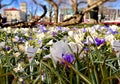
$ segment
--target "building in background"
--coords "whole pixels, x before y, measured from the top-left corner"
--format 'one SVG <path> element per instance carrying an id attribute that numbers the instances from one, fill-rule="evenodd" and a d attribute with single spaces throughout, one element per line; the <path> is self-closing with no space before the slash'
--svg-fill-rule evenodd
<path id="1" fill-rule="evenodd" d="M 20 4 L 20 9 L 17 9 L 13 7 L 12 8 L 4 9 L 3 12 L 3 17 L 6 17 L 7 18 L 7 22 L 21 21 L 27 21 L 27 4 L 24 2 Z"/>
<path id="2" fill-rule="evenodd" d="M 15 8 L 11 8 L 7 9 L 4 9 L 4 13 L 3 17 L 6 17 L 7 18 L 7 22 L 10 22 L 14 20 L 18 20 L 19 21 L 21 19 L 20 14 L 20 10 L 19 10 Z"/>
<path id="3" fill-rule="evenodd" d="M 116 9 L 107 7 L 103 7 L 102 9 L 101 7 L 102 12 L 105 17 L 104 20 L 118 20 L 119 19 L 120 21 L 120 9 Z"/>
<path id="4" fill-rule="evenodd" d="M 73 12 L 72 8 L 66 7 L 65 8 L 61 8 L 60 11 L 60 16 L 59 14 L 60 18 L 59 16 L 59 21 L 62 21 L 72 16 L 73 14 Z M 79 8 L 78 11 L 81 12 L 82 8 Z"/>
<path id="5" fill-rule="evenodd" d="M 23 21 L 27 21 L 27 5 L 24 1 L 24 3 L 20 3 L 20 12 L 21 16 L 20 14 L 21 17 L 22 22 Z"/>

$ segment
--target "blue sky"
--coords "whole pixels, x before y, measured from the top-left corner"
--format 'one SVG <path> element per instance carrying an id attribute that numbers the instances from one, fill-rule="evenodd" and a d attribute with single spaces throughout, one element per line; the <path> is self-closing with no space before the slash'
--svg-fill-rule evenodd
<path id="1" fill-rule="evenodd" d="M 33 0 L 15 0 L 15 2 L 10 6 L 13 6 L 17 8 L 19 8 L 19 3 L 22 2 L 31 2 Z M 116 2 L 111 2 L 107 4 L 107 5 L 111 6 L 115 8 L 120 8 L 120 3 L 119 5 L 120 1 L 120 0 L 116 0 Z M 11 1 L 12 0 L 3 0 L 2 3 L 7 3 Z M 35 0 L 37 1 L 41 1 L 39 2 L 45 3 L 45 1 L 43 0 Z"/>
<path id="2" fill-rule="evenodd" d="M 19 8 L 20 6 L 20 2 L 25 2 L 29 5 L 31 5 L 32 2 L 33 4 L 32 0 L 14 0 L 14 2 L 9 6 L 8 7 L 8 8 L 11 7 Z M 2 3 L 4 4 L 5 3 L 6 4 L 10 2 L 12 0 L 3 0 Z M 43 3 L 41 4 L 46 4 L 44 0 L 35 0 L 41 2 Z"/>
<path id="3" fill-rule="evenodd" d="M 10 5 L 5 7 L 5 8 L 9 8 L 13 7 L 19 9 L 20 7 L 20 2 L 27 2 L 28 11 L 31 10 L 31 7 L 34 9 L 36 8 L 36 5 L 31 1 L 33 0 L 16 0 Z M 2 4 L 6 4 L 10 2 L 12 0 L 3 0 L 2 3 Z M 40 14 L 42 10 L 41 7 L 38 7 L 39 12 L 38 10 L 37 15 L 41 15 Z M 42 4 L 46 4 L 44 0 L 40 0 L 43 1 Z M 34 7 L 32 7 L 32 6 L 33 6 Z M 4 9 L 4 8 L 3 7 L 3 9 Z"/>
<path id="4" fill-rule="evenodd" d="M 27 2 L 28 8 L 30 10 L 32 4 L 34 9 L 36 6 L 37 5 L 33 5 L 35 4 L 31 1 L 33 0 L 15 0 L 12 5 L 5 7 L 7 8 L 14 7 L 18 9 L 20 8 L 20 2 Z M 115 1 L 117 2 L 108 2 L 104 4 L 110 7 L 120 9 L 120 3 L 119 5 L 120 1 L 120 0 Z M 2 4 L 6 4 L 10 2 L 12 0 L 3 0 L 2 3 Z M 39 10 L 37 14 L 37 15 L 41 15 L 40 14 L 42 10 L 41 7 L 38 7 L 38 11 Z M 42 4 L 46 4 L 44 0 L 35 0 L 41 2 Z"/>
<path id="5" fill-rule="evenodd" d="M 106 5 L 112 8 L 120 9 L 120 0 L 116 0 L 115 2 L 109 2 L 105 3 Z"/>

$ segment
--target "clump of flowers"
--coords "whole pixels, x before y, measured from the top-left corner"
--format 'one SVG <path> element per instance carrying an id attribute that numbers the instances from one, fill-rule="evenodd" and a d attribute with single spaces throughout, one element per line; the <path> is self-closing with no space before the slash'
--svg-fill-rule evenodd
<path id="1" fill-rule="evenodd" d="M 87 83 L 90 84 L 97 84 L 101 83 L 106 84 L 117 84 L 115 80 L 119 78 L 119 69 L 120 63 L 119 59 L 120 53 L 120 42 L 118 38 L 120 38 L 119 35 L 118 26 L 104 26 L 96 25 L 91 27 L 87 27 L 79 28 L 75 27 L 71 28 L 65 27 L 45 27 L 47 26 L 38 25 L 37 28 L 26 28 L 28 29 L 22 28 L 18 29 L 14 28 L 15 32 L 11 32 L 12 29 L 6 28 L 1 31 L 0 32 L 0 71 L 1 69 L 0 76 L 0 82 L 3 82 L 2 77 L 5 78 L 4 83 L 7 83 L 9 79 L 17 83 L 33 84 L 39 84 L 37 83 L 44 84 L 77 84 Z M 9 74 L 13 75 L 13 79 L 10 79 Z M 10 30 L 8 33 L 8 29 Z M 117 39 L 116 37 L 115 35 L 117 35 Z"/>

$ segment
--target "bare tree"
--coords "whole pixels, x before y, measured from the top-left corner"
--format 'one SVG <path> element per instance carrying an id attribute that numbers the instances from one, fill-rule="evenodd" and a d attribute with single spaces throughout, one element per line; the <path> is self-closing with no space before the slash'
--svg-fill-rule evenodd
<path id="1" fill-rule="evenodd" d="M 58 4 L 56 1 L 52 0 L 46 0 L 54 9 L 54 23 L 58 23 L 58 17 L 59 11 L 59 7 L 62 1 L 63 0 L 58 0 Z"/>
<path id="2" fill-rule="evenodd" d="M 57 23 L 58 23 L 58 7 L 57 3 L 56 3 L 52 0 L 46 0 L 47 2 L 53 6 L 54 10 L 54 22 Z"/>
<path id="3" fill-rule="evenodd" d="M 52 16 L 53 12 L 53 8 L 49 3 L 48 7 L 49 15 L 49 22 L 52 22 L 53 14 Z"/>
<path id="4" fill-rule="evenodd" d="M 62 3 L 66 3 L 65 2 L 64 0 L 45 0 L 53 7 L 54 11 L 54 23 L 58 23 L 58 20 L 59 8 Z"/>
<path id="5" fill-rule="evenodd" d="M 73 13 L 74 15 L 79 13 L 78 6 L 82 3 L 88 3 L 86 1 L 78 0 L 69 0 L 70 3 L 72 7 L 73 11 Z"/>
<path id="6" fill-rule="evenodd" d="M 72 5 L 72 8 L 74 13 L 72 14 L 78 14 L 78 2 L 77 1 L 79 0 L 69 0 L 71 5 Z"/>
<path id="7" fill-rule="evenodd" d="M 66 19 L 66 20 L 61 21 L 63 22 L 58 22 L 57 24 L 58 18 L 58 11 L 59 7 L 58 6 L 60 5 L 56 4 L 58 3 L 52 0 L 47 0 L 45 1 L 49 2 L 49 3 L 52 7 L 53 5 L 55 16 L 56 14 L 55 19 L 56 17 L 55 21 L 55 25 L 60 26 L 66 26 L 76 24 L 81 23 L 83 18 L 83 15 L 91 10 L 96 7 L 108 1 L 110 0 L 101 0 L 93 2 L 91 5 L 80 12 L 74 13 L 71 17 Z M 2 27 L 6 27 L 10 26 L 17 27 L 29 27 L 30 25 L 30 27 L 35 25 L 35 23 L 45 16 L 47 12 L 47 9 L 45 5 L 39 3 L 35 0 L 33 0 L 35 4 L 36 4 L 43 8 L 44 12 L 43 13 L 40 17 L 36 19 L 31 22 L 22 22 L 11 24 L 5 24 L 3 25 L 2 23 Z M 74 12 L 76 10 L 75 8 Z M 78 5 L 78 2 L 77 3 Z M 78 9 L 77 10 L 78 12 Z"/>
<path id="8" fill-rule="evenodd" d="M 90 22 L 88 23 L 92 24 L 90 23 L 94 24 L 98 23 L 98 18 L 99 6 L 98 6 L 94 8 L 90 11 L 89 12 Z M 87 0 L 88 7 L 91 6 L 94 1 L 95 3 L 95 0 Z M 96 0 L 98 1 L 100 0 Z"/>
<path id="9" fill-rule="evenodd" d="M 69 18 L 68 18 L 65 20 L 55 25 L 57 25 L 66 26 L 76 24 L 81 23 L 83 18 L 83 15 L 88 12 L 92 9 L 106 2 L 106 1 L 110 1 L 108 0 L 98 0 L 100 1 L 96 1 L 92 3 L 89 7 L 83 10 L 78 14 L 76 14 L 72 16 Z"/>
<path id="10" fill-rule="evenodd" d="M 33 5 L 35 4 L 31 2 L 30 4 L 29 11 L 31 17 L 34 17 L 36 14 L 38 10 L 38 5 Z"/>

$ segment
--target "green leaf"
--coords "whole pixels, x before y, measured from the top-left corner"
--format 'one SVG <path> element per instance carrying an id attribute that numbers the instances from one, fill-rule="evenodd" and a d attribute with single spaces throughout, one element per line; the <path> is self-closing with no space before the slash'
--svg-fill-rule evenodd
<path id="1" fill-rule="evenodd" d="M 63 84 L 67 84 L 65 82 L 58 72 L 56 71 L 50 66 L 46 63 L 42 61 L 41 63 L 51 70 L 59 79 L 60 82 L 61 80 Z"/>
<path id="2" fill-rule="evenodd" d="M 72 66 L 70 66 L 72 70 L 73 68 L 73 71 L 81 77 L 86 83 L 91 84 L 93 84 L 91 82 L 87 77 L 77 70 L 71 65 Z"/>

